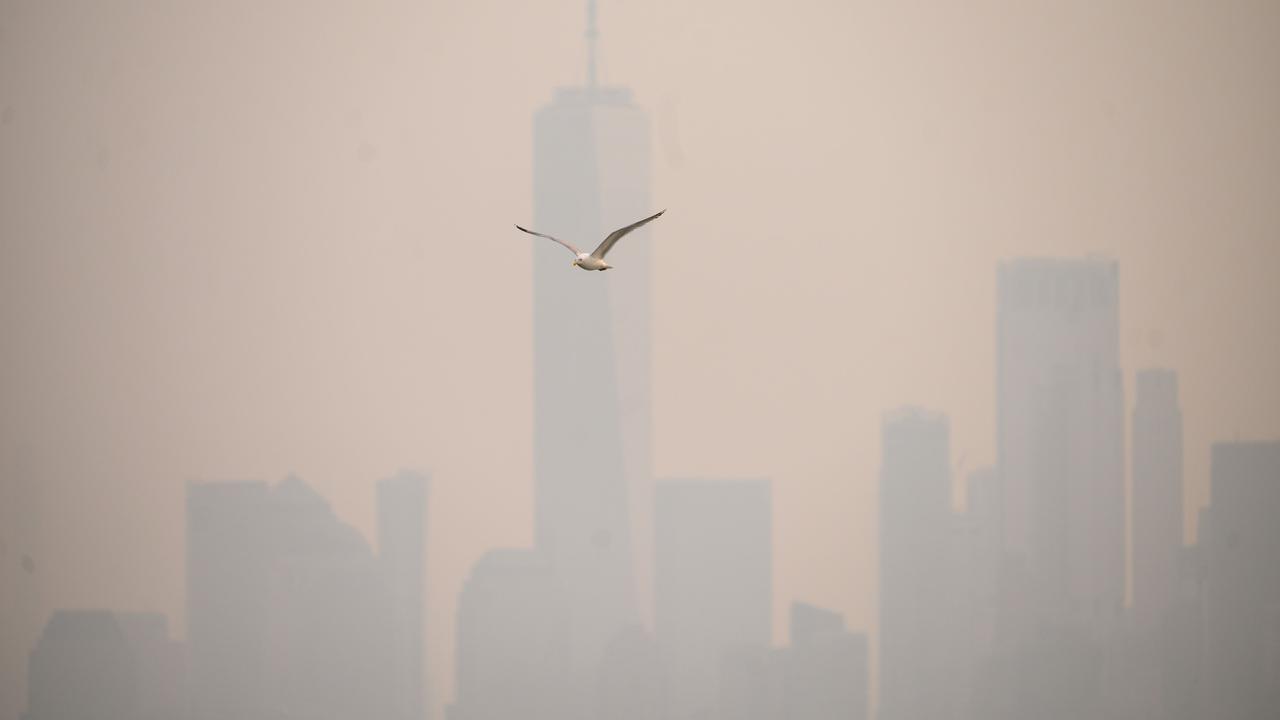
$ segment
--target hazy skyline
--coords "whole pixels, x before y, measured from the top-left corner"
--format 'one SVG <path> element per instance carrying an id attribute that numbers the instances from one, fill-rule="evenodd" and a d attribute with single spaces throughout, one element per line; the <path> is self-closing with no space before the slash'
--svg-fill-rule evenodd
<path id="1" fill-rule="evenodd" d="M 510 228 L 532 219 L 532 115 L 558 87 L 583 81 L 583 3 L 270 4 L 0 2 L 0 678 L 0 717 L 16 717 L 27 654 L 54 607 L 163 611 L 179 634 L 183 623 L 183 493 L 186 480 L 307 478 L 365 538 L 375 538 L 374 482 L 408 466 L 433 475 L 427 566 L 432 703 L 451 696 L 452 629 L 458 592 L 472 564 L 490 547 L 530 546 L 533 534 L 531 265 L 534 253 L 562 253 Z M 954 481 L 995 459 L 996 264 L 1010 257 L 1107 255 L 1119 266 L 1119 357 L 1130 418 L 1135 370 L 1156 365 L 1177 370 L 1183 419 L 1188 532 L 1207 495 L 1212 441 L 1280 437 L 1280 283 L 1280 81 L 1280 6 L 1248 3 L 978 4 L 801 3 L 787 6 L 606 0 L 600 7 L 601 82 L 626 84 L 653 121 L 653 209 L 669 208 L 653 244 L 654 476 L 772 478 L 774 638 L 783 639 L 787 609 L 796 598 L 844 613 L 850 630 L 875 632 L 877 479 L 881 411 L 911 402 L 947 413 Z M 692 253 L 716 259 L 711 271 L 684 259 Z"/>

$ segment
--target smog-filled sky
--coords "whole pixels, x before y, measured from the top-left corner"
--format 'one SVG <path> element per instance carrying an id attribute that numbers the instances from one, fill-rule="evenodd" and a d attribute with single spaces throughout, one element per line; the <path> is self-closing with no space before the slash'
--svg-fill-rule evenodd
<path id="1" fill-rule="evenodd" d="M 585 81 L 584 2 L 2 2 L 0 22 L 0 720 L 22 713 L 28 655 L 55 608 L 158 610 L 184 635 L 185 488 L 190 481 L 304 479 L 373 544 L 377 481 L 406 468 L 430 473 L 426 624 L 432 705 L 452 698 L 455 605 L 468 572 L 488 548 L 530 546 L 534 538 L 533 258 L 555 254 L 568 284 L 601 280 L 571 267 L 562 248 L 514 230 L 533 221 L 533 116 L 560 87 Z M 668 213 L 619 247 L 611 277 L 627 273 L 627 242 L 652 242 L 653 473 L 656 478 L 768 478 L 772 483 L 773 638 L 785 643 L 788 606 L 796 599 L 842 612 L 851 630 L 877 631 L 877 506 L 883 412 L 910 403 L 947 415 L 956 506 L 969 473 L 996 462 L 997 266 L 1014 257 L 1112 258 L 1118 266 L 1119 352 L 1129 425 L 1137 369 L 1175 369 L 1184 428 L 1187 541 L 1209 492 L 1211 442 L 1280 438 L 1280 4 L 1265 2 L 708 2 L 601 0 L 599 10 L 599 82 L 627 87 L 651 123 L 651 209 Z"/>

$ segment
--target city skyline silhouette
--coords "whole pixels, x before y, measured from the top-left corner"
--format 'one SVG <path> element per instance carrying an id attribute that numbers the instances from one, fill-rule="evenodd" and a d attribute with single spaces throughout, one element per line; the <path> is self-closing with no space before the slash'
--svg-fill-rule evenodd
<path id="1" fill-rule="evenodd" d="M 809 6 L 794 14 L 731 6 L 589 4 L 585 53 L 580 2 L 542 9 L 282 7 L 120 11 L 4 5 L 0 69 L 0 213 L 6 346 L 0 465 L 0 719 L 64 716 L 101 697 L 121 717 L 386 716 L 459 720 L 505 717 L 795 717 L 1262 716 L 1277 700 L 1272 513 L 1280 480 L 1275 268 L 1274 155 L 1274 9 L 1165 9 L 1143 1 L 1103 10 L 1002 5 L 972 9 Z M 513 221 L 577 240 L 663 208 L 672 211 L 619 246 L 614 273 L 571 273 L 561 250 L 509 230 Z M 192 492 L 261 495 L 243 506 L 257 529 L 192 530 Z M 199 558 L 228 554 L 230 614 L 200 582 Z M 738 516 L 735 491 L 764 490 Z M 507 661 L 527 670 L 528 684 L 513 688 Z M 259 522 L 273 514 L 296 519 L 270 532 Z M 422 488 L 396 467 L 424 468 Z"/>

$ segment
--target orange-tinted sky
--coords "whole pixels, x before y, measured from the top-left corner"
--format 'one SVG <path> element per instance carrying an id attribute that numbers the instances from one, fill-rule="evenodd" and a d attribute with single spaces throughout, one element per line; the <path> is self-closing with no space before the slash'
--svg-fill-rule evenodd
<path id="1" fill-rule="evenodd" d="M 582 81 L 583 2 L 2 2 L 0 12 L 0 678 L 0 719 L 17 717 L 27 652 L 52 608 L 96 606 L 167 611 L 180 634 L 183 602 L 183 484 L 187 479 L 278 478 L 294 470 L 331 498 L 338 512 L 372 537 L 374 482 L 405 465 L 433 472 L 430 599 L 437 699 L 452 695 L 448 672 L 454 597 L 469 566 L 486 547 L 528 544 L 531 533 L 531 253 L 563 251 L 513 231 L 531 217 L 531 115 L 557 85 Z M 654 231 L 655 468 L 659 476 L 768 476 L 774 479 L 777 637 L 787 602 L 797 598 L 845 611 L 853 628 L 873 628 L 876 477 L 880 411 L 910 401 L 949 413 L 957 478 L 994 459 L 994 268 L 1002 257 L 1102 253 L 1120 261 L 1122 361 L 1127 373 L 1158 364 L 1180 372 L 1190 516 L 1207 495 L 1208 445 L 1216 439 L 1280 437 L 1280 42 L 1280 5 L 1270 2 L 908 3 L 601 1 L 601 79 L 629 85 L 654 122 L 654 209 L 670 208 Z"/>

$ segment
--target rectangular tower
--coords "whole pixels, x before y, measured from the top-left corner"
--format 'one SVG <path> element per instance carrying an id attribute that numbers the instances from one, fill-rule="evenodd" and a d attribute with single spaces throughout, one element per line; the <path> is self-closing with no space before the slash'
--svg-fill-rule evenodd
<path id="1" fill-rule="evenodd" d="M 1125 510 L 1123 448 L 1123 391 L 1118 355 L 1118 273 L 1116 263 L 1108 260 L 1017 259 L 999 267 L 997 321 L 997 452 L 1004 502 L 1004 548 L 1025 561 L 1036 585 L 1037 604 L 1062 620 L 1093 626 L 1115 620 L 1123 604 L 1125 569 Z"/>
<path id="2" fill-rule="evenodd" d="M 387 579 L 393 610 L 392 622 L 395 628 L 395 672 L 394 687 L 397 695 L 394 705 L 400 720 L 423 720 L 425 707 L 424 628 L 425 517 L 428 487 L 427 477 L 406 471 L 394 477 L 380 481 L 377 490 L 379 560 Z"/>
<path id="3" fill-rule="evenodd" d="M 1178 402 L 1177 376 L 1172 370 L 1150 369 L 1139 372 L 1136 377 L 1136 399 L 1132 423 L 1132 471 L 1133 493 L 1132 520 L 1133 582 L 1133 606 L 1138 622 L 1150 627 L 1162 621 L 1174 597 L 1176 574 L 1183 542 L 1183 478 L 1182 417 Z"/>
<path id="4" fill-rule="evenodd" d="M 949 451 L 949 426 L 946 417 L 915 408 L 905 408 L 886 414 L 882 424 L 882 453 L 880 477 L 879 614 L 880 717 L 889 720 L 918 720 L 946 716 L 944 648 L 948 646 L 947 550 L 951 532 Z"/>
<path id="5" fill-rule="evenodd" d="M 627 236 L 608 256 L 616 270 L 590 274 L 570 267 L 568 252 L 540 238 L 534 246 L 534 358 L 536 545 L 553 563 L 569 598 L 575 673 L 587 673 L 595 666 L 606 642 L 627 623 L 637 619 L 637 575 L 647 575 L 650 473 L 650 240 L 648 227 Z M 647 115 L 632 103 L 627 89 L 590 86 L 560 89 L 534 119 L 534 228 L 590 250 L 611 230 L 649 215 L 649 133 Z"/>

